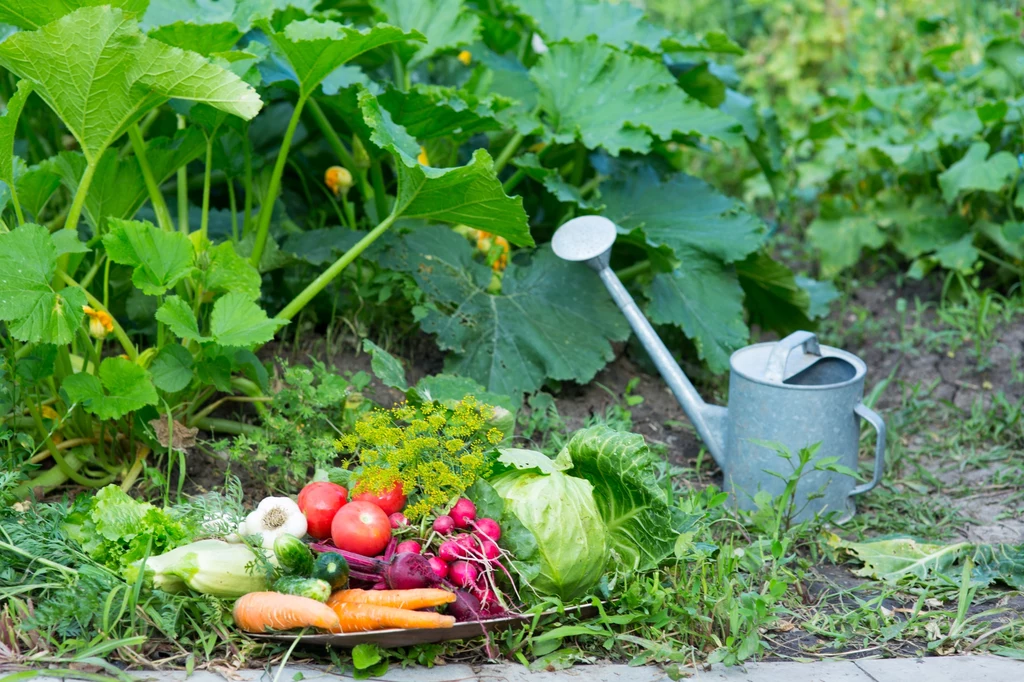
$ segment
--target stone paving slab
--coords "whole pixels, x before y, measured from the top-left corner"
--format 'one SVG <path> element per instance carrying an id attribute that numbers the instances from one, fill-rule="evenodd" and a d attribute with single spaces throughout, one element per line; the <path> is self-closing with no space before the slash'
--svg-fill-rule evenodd
<path id="1" fill-rule="evenodd" d="M 688 679 L 699 682 L 1024 682 L 1024 662 L 987 655 L 912 659 L 867 659 L 813 662 L 809 663 L 785 662 L 754 663 L 739 667 L 714 666 L 709 671 L 693 670 Z M 473 666 L 456 664 L 426 668 L 392 668 L 381 680 L 385 682 L 671 682 L 666 674 L 655 666 L 633 667 L 622 665 L 576 666 L 565 670 L 546 672 L 532 672 L 520 665 L 508 664 Z M 322 667 L 304 666 L 287 666 L 278 677 L 278 670 L 238 670 L 223 676 L 215 672 L 198 671 L 188 678 L 183 671 L 163 672 L 144 671 L 131 674 L 139 682 L 272 682 L 275 676 L 281 682 L 293 682 L 300 672 L 302 682 L 333 682 L 352 679 Z M 73 678 L 38 676 L 32 682 L 62 682 Z M 17 669 L 0 664 L 0 679 Z"/>

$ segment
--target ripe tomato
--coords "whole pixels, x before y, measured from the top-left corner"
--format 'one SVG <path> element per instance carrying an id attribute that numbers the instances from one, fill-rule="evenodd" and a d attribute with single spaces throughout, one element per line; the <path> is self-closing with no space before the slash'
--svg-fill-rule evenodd
<path id="1" fill-rule="evenodd" d="M 318 540 L 323 540 L 331 536 L 331 526 L 334 516 L 347 502 L 347 490 L 342 486 L 328 482 L 312 482 L 304 487 L 298 497 L 298 506 L 305 516 L 308 524 L 307 533 Z"/>
<path id="2" fill-rule="evenodd" d="M 392 489 L 381 494 L 377 494 L 366 492 L 353 495 L 351 500 L 358 501 L 364 501 L 372 503 L 379 507 L 387 515 L 402 511 L 405 507 L 407 498 L 404 494 L 402 483 L 399 480 Z"/>
<path id="3" fill-rule="evenodd" d="M 341 508 L 334 517 L 331 527 L 332 538 L 337 548 L 371 557 L 380 554 L 386 547 L 391 537 L 391 529 L 388 517 L 377 505 L 363 501 L 353 501 Z"/>

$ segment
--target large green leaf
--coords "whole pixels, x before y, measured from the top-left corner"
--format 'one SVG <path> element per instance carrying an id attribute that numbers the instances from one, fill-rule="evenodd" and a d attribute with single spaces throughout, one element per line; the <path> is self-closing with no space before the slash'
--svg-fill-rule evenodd
<path id="1" fill-rule="evenodd" d="M 133 270 L 132 282 L 147 295 L 161 295 L 193 272 L 195 256 L 191 239 L 179 232 L 166 232 L 147 222 L 111 219 L 111 230 L 103 239 L 104 246 L 110 259 L 116 263 L 131 266 Z"/>
<path id="2" fill-rule="evenodd" d="M 829 544 L 850 554 L 863 563 L 863 568 L 853 572 L 857 575 L 870 577 L 889 582 L 895 582 L 908 577 L 923 579 L 946 573 L 965 549 L 971 546 L 967 543 L 959 543 L 948 545 L 940 545 L 921 543 L 911 538 L 901 537 L 861 542 L 846 541 L 832 535 Z"/>
<path id="3" fill-rule="evenodd" d="M 161 349 L 151 364 L 150 369 L 155 386 L 164 391 L 173 393 L 184 389 L 190 384 L 194 375 L 192 354 L 183 346 L 175 344 L 170 344 Z"/>
<path id="4" fill-rule="evenodd" d="M 483 100 L 469 93 L 450 88 L 418 84 L 407 92 L 392 88 L 377 96 L 379 102 L 391 115 L 394 122 L 404 127 L 410 135 L 420 140 L 451 136 L 465 138 L 477 133 L 499 130 L 503 128 L 496 118 L 499 111 L 509 106 L 507 101 L 494 98 Z"/>
<path id="5" fill-rule="evenodd" d="M 358 96 L 364 118 L 373 131 L 370 141 L 394 155 L 398 172 L 399 184 L 394 213 L 405 217 L 462 224 L 501 236 L 518 245 L 533 245 L 521 197 L 508 197 L 494 172 L 491 157 L 482 149 L 477 150 L 469 164 L 458 168 L 441 169 L 424 166 L 418 163 L 419 145 L 401 126 L 397 125 L 372 94 L 364 90 Z"/>
<path id="6" fill-rule="evenodd" d="M 865 215 L 848 215 L 832 219 L 819 218 L 812 222 L 807 231 L 808 240 L 820 253 L 822 275 L 827 278 L 835 275 L 858 261 L 863 248 L 876 249 L 882 247 L 886 242 L 886 237 L 873 217 Z"/>
<path id="7" fill-rule="evenodd" d="M 408 31 L 417 31 L 426 37 L 426 44 L 419 47 L 410 55 L 409 64 L 413 65 L 439 52 L 466 46 L 476 41 L 480 23 L 479 18 L 464 4 L 463 0 L 416 0 L 412 3 L 408 0 L 371 0 L 389 23 Z"/>
<path id="8" fill-rule="evenodd" d="M 103 419 L 118 419 L 131 412 L 146 406 L 156 404 L 158 397 L 149 372 L 144 368 L 124 358 L 112 357 L 106 359 L 100 364 L 98 377 L 83 372 L 69 376 L 63 381 L 62 388 L 72 402 L 81 404 L 88 411 Z"/>
<path id="9" fill-rule="evenodd" d="M 554 168 L 545 168 L 536 153 L 525 153 L 515 158 L 513 162 L 517 167 L 524 170 L 527 176 L 540 182 L 548 192 L 560 201 L 575 204 L 581 208 L 593 211 L 600 211 L 605 207 L 600 201 L 584 198 L 580 189 L 563 178 L 559 170 Z"/>
<path id="10" fill-rule="evenodd" d="M 26 224 L 0 236 L 0 320 L 7 321 L 7 330 L 14 338 L 27 342 L 66 344 L 71 341 L 84 316 L 83 307 L 86 303 L 84 292 L 79 287 L 67 287 L 58 292 L 54 291 L 50 284 L 56 271 L 57 251 L 48 230 L 40 225 Z"/>
<path id="11" fill-rule="evenodd" d="M 87 7 L 76 11 L 35 31 L 16 33 L 0 44 L 0 65 L 35 84 L 37 94 L 57 113 L 77 140 L 87 160 L 95 164 L 106 148 L 146 112 L 171 98 L 202 102 L 249 120 L 260 110 L 261 102 L 255 91 L 233 74 L 209 63 L 198 54 L 184 51 L 146 37 L 123 11 L 106 7 Z"/>
<path id="12" fill-rule="evenodd" d="M 16 182 L 18 197 L 23 209 L 37 219 L 40 214 L 61 184 L 61 174 L 57 171 L 56 159 L 51 158 L 28 168 L 17 177 Z"/>
<path id="13" fill-rule="evenodd" d="M 420 324 L 425 331 L 435 334 L 441 348 L 455 352 L 447 361 L 448 370 L 471 377 L 494 393 L 516 396 L 538 390 L 547 379 L 587 382 L 615 355 L 609 342 L 627 339 L 630 330 L 620 312 L 603 292 L 596 274 L 587 267 L 558 259 L 548 248 L 539 249 L 528 264 L 510 263 L 503 278 L 501 294 L 488 292 L 493 273 L 487 266 L 473 260 L 474 250 L 464 238 L 445 227 L 435 226 L 416 229 L 395 242 L 381 257 L 383 266 L 411 273 L 434 306 Z"/>
<path id="14" fill-rule="evenodd" d="M 243 34 L 234 23 L 226 22 L 203 24 L 195 23 L 188 21 L 180 21 L 171 24 L 165 25 L 149 31 L 148 35 L 152 38 L 172 46 L 192 51 L 207 57 L 214 53 L 228 51 L 236 44 Z"/>
<path id="15" fill-rule="evenodd" d="M 307 14 L 312 14 L 319 0 L 151 0 L 142 22 L 147 29 L 164 26 L 180 22 L 193 22 L 201 24 L 212 24 L 226 22 L 231 22 L 243 33 L 249 31 L 253 23 L 261 19 L 270 19 L 276 11 L 295 8 Z"/>
<path id="16" fill-rule="evenodd" d="M 739 123 L 736 119 L 693 98 L 676 85 L 676 80 L 659 60 L 626 54 L 592 40 L 579 43 L 553 45 L 530 72 L 539 90 L 539 101 L 548 138 L 566 144 L 579 139 L 590 149 L 602 147 L 614 156 L 625 150 L 645 153 L 650 151 L 653 138 L 668 139 L 679 133 L 711 137 L 737 143 L 742 137 Z"/>
<path id="17" fill-rule="evenodd" d="M 23 29 L 35 30 L 80 8 L 107 5 L 123 9 L 128 15 L 137 17 L 145 12 L 150 0 L 0 0 L 0 22 L 9 23 Z"/>
<path id="18" fill-rule="evenodd" d="M 22 80 L 18 83 L 16 93 L 8 100 L 6 112 L 0 119 L 0 180 L 6 183 L 14 194 L 15 190 L 14 145 L 17 124 L 25 104 L 31 92 L 33 87 L 31 82 Z"/>
<path id="19" fill-rule="evenodd" d="M 783 334 L 787 334 L 793 331 L 810 329 L 813 325 L 810 318 L 811 297 L 808 291 L 799 284 L 795 275 L 787 266 L 774 260 L 764 249 L 752 254 L 736 265 L 738 278 L 743 289 L 746 308 L 749 312 L 749 323 L 765 329 L 773 329 Z"/>
<path id="20" fill-rule="evenodd" d="M 743 292 L 732 264 L 759 250 L 764 240 L 764 225 L 737 201 L 723 196 L 701 180 L 679 173 L 662 180 L 652 168 L 641 166 L 622 177 L 601 184 L 602 197 L 607 206 L 606 213 L 632 241 L 649 249 L 668 250 L 679 264 L 673 271 L 657 273 L 645 291 L 651 302 L 647 312 L 656 323 L 678 325 L 694 343 L 700 355 L 714 371 L 726 370 L 731 352 L 748 342 L 748 330 L 743 318 Z"/>
<path id="21" fill-rule="evenodd" d="M 197 319 L 192 309 L 186 301 L 176 295 L 166 297 L 164 302 L 156 312 L 155 316 L 156 320 L 165 324 L 170 331 L 183 339 L 205 342 L 209 340 L 200 333 Z"/>
<path id="22" fill-rule="evenodd" d="M 215 302 L 211 316 L 210 331 L 213 339 L 222 346 L 241 347 L 248 347 L 270 341 L 277 330 L 288 321 L 275 318 L 268 318 L 264 310 L 244 293 L 236 292 L 224 295 Z"/>
<path id="23" fill-rule="evenodd" d="M 672 552 L 680 530 L 682 515 L 673 512 L 666 493 L 654 474 L 658 459 L 650 451 L 643 437 L 637 434 L 613 430 L 604 424 L 577 431 L 555 461 L 563 466 L 572 465 L 564 471 L 569 475 L 586 479 L 593 487 L 594 498 L 608 531 L 609 548 L 617 560 L 611 563 L 625 573 L 655 569 Z"/>
<path id="24" fill-rule="evenodd" d="M 990 145 L 984 142 L 976 142 L 968 149 L 967 154 L 937 177 L 946 203 L 953 203 L 961 192 L 975 190 L 999 192 L 1018 171 L 1017 161 L 1013 154 L 1006 151 L 1001 151 L 989 157 Z"/>
<path id="25" fill-rule="evenodd" d="M 511 0 L 511 4 L 519 8 L 521 12 L 531 17 L 536 30 L 551 42 L 566 40 L 576 42 L 592 37 L 602 42 L 624 50 L 636 44 L 655 51 L 663 39 L 671 35 L 668 31 L 647 21 L 643 11 L 626 2 L 615 4 L 601 0 Z"/>
<path id="26" fill-rule="evenodd" d="M 389 44 L 411 40 L 423 40 L 423 35 L 415 31 L 407 32 L 394 26 L 380 24 L 368 29 L 360 30 L 342 25 L 336 22 L 309 19 L 288 23 L 281 32 L 273 30 L 266 21 L 261 26 L 275 49 L 291 68 L 292 72 L 289 76 L 299 87 L 300 97 L 305 98 L 311 95 L 323 80 L 333 71 L 364 52 Z"/>
<path id="27" fill-rule="evenodd" d="M 204 289 L 217 293 L 225 293 L 236 292 L 244 294 L 253 300 L 259 298 L 261 283 L 261 278 L 259 273 L 249 260 L 239 255 L 231 242 L 225 242 L 207 249 L 209 264 L 205 272 Z"/>
<path id="28" fill-rule="evenodd" d="M 1024 590 L 1024 544 L 1012 545 L 1001 544 L 997 545 L 980 545 L 975 547 L 972 555 L 972 559 L 975 566 L 972 576 L 972 580 L 986 586 L 996 581 L 1001 582 L 1011 588 L 1019 591 Z"/>

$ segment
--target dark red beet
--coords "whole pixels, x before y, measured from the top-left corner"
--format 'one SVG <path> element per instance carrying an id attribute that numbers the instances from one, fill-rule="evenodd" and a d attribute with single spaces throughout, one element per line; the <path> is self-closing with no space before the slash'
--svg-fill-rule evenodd
<path id="1" fill-rule="evenodd" d="M 438 584 L 440 580 L 427 558 L 419 554 L 404 552 L 395 555 L 384 572 L 384 577 L 390 589 L 412 589 L 432 587 Z"/>
<path id="2" fill-rule="evenodd" d="M 455 601 L 447 605 L 447 613 L 455 617 L 458 622 L 466 622 L 479 621 L 482 617 L 481 606 L 479 600 L 470 593 L 464 590 L 459 589 L 454 591 L 456 597 Z"/>

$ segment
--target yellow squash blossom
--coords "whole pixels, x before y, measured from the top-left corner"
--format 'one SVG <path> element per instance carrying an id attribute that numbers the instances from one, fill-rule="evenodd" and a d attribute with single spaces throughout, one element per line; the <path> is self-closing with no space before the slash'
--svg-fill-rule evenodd
<path id="1" fill-rule="evenodd" d="M 328 168 L 325 174 L 325 183 L 335 196 L 347 195 L 348 190 L 353 186 L 353 180 L 351 172 L 346 168 L 339 166 L 333 166 Z"/>
<path id="2" fill-rule="evenodd" d="M 458 55 L 458 60 L 465 66 L 469 66 L 472 60 L 472 54 L 467 50 L 462 50 Z"/>
<path id="3" fill-rule="evenodd" d="M 420 153 L 417 158 L 418 163 L 424 166 L 429 166 L 430 164 L 426 149 L 421 146 Z"/>
<path id="4" fill-rule="evenodd" d="M 90 333 L 94 338 L 103 339 L 114 329 L 113 323 L 113 319 L 107 312 L 93 309 L 92 307 L 85 305 L 82 309 L 89 318 L 89 329 Z"/>
<path id="5" fill-rule="evenodd" d="M 501 249 L 501 253 L 491 266 L 495 272 L 501 272 L 506 268 L 510 249 L 510 244 L 505 238 L 482 231 L 478 231 L 476 245 L 478 250 L 486 254 L 496 245 Z"/>

